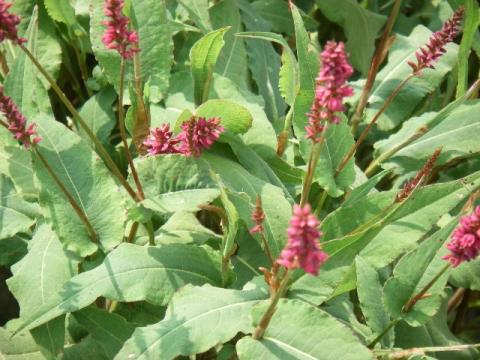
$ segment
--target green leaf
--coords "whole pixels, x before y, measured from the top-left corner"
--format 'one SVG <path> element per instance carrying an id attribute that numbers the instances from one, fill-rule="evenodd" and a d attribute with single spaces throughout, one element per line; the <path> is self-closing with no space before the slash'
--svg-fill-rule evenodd
<path id="1" fill-rule="evenodd" d="M 458 54 L 458 81 L 456 93 L 457 98 L 465 94 L 468 83 L 469 57 L 471 48 L 474 40 L 474 36 L 480 25 L 479 6 L 477 1 L 473 0 L 465 0 L 465 19 L 463 27 L 462 26 L 463 33 Z"/>
<path id="2" fill-rule="evenodd" d="M 232 202 L 229 197 L 227 190 L 223 184 L 219 180 L 220 196 L 227 218 L 226 229 L 224 226 L 224 234 L 222 242 L 221 250 L 223 259 L 229 259 L 232 254 L 232 250 L 234 250 L 235 242 L 239 226 L 239 215 L 237 210 Z"/>
<path id="3" fill-rule="evenodd" d="M 0 144 L 0 173 L 8 177 L 13 181 L 17 194 L 24 198 L 31 199 L 38 197 L 38 191 L 35 187 L 33 180 L 33 174 L 31 153 L 18 146 L 5 146 L 3 140 Z"/>
<path id="4" fill-rule="evenodd" d="M 269 23 L 273 32 L 278 33 L 285 33 L 290 35 L 294 32 L 294 28 L 292 20 L 290 13 L 289 6 L 288 2 L 281 0 L 257 0 L 252 2 L 252 6 L 259 15 Z"/>
<path id="5" fill-rule="evenodd" d="M 274 359 L 291 360 L 295 359 L 310 360 L 316 359 L 329 360 L 356 360 L 373 359 L 373 355 L 352 333 L 350 329 L 322 310 L 300 301 L 281 299 L 276 311 L 265 333 L 264 337 L 260 340 L 255 340 L 250 337 L 244 337 L 237 344 L 237 353 L 240 360 L 261 359 L 265 360 Z M 258 323 L 266 308 L 267 303 L 262 306 L 256 306 L 252 312 L 254 324 Z"/>
<path id="6" fill-rule="evenodd" d="M 102 348 L 109 359 L 113 359 L 122 347 L 125 341 L 131 336 L 135 329 L 135 325 L 127 322 L 124 318 L 120 316 L 92 306 L 77 312 L 73 313 L 73 317 L 77 320 L 79 324 L 89 332 L 96 343 Z"/>
<path id="7" fill-rule="evenodd" d="M 454 218 L 448 225 L 438 231 L 426 240 L 420 244 L 418 248 L 402 257 L 394 269 L 392 277 L 385 283 L 384 294 L 385 305 L 391 315 L 394 319 L 402 318 L 413 326 L 418 326 L 422 325 L 435 315 L 440 307 L 443 293 L 445 285 L 448 279 L 448 272 L 441 277 L 428 291 L 430 297 L 418 301 L 411 311 L 407 313 L 402 312 L 402 308 L 407 304 L 408 300 L 422 290 L 439 272 L 448 263 L 444 260 L 442 260 L 439 251 L 458 223 L 458 218 Z"/>
<path id="8" fill-rule="evenodd" d="M 212 31 L 212 26 L 209 14 L 209 7 L 208 0 L 179 0 L 179 2 L 187 11 L 189 15 L 199 28 L 205 33 Z"/>
<path id="9" fill-rule="evenodd" d="M 69 0 L 60 1 L 54 0 L 44 0 L 44 4 L 47 11 L 50 17 L 55 21 L 64 23 L 69 26 L 72 26 L 76 24 L 75 11 L 71 4 Z"/>
<path id="10" fill-rule="evenodd" d="M 97 235 L 103 249 L 109 250 L 118 245 L 123 239 L 126 214 L 123 208 L 125 201 L 124 196 L 118 191 L 117 187 L 104 164 L 90 148 L 79 136 L 70 131 L 63 125 L 48 117 L 42 116 L 36 118 L 39 133 L 43 140 L 38 144 L 38 149 L 67 190 L 84 212 Z M 40 189 L 40 204 L 48 221 L 66 248 L 82 256 L 90 255 L 97 250 L 97 245 L 93 243 L 84 224 L 73 209 L 71 204 L 55 182 L 40 160 L 35 159 L 34 166 Z M 105 207 L 105 203 L 115 205 Z"/>
<path id="11" fill-rule="evenodd" d="M 361 257 L 357 255 L 355 262 L 357 281 L 357 291 L 361 309 L 364 317 L 367 324 L 373 332 L 372 337 L 368 340 L 372 341 L 386 329 L 389 325 L 390 319 L 383 302 L 383 288 L 376 270 Z M 389 331 L 382 339 L 381 341 L 384 346 L 388 348 L 393 346 L 394 342 L 394 335 L 393 331 Z"/>
<path id="12" fill-rule="evenodd" d="M 221 125 L 225 127 L 225 129 L 231 131 L 232 133 L 239 134 L 247 132 L 252 125 L 253 118 L 249 111 L 243 106 L 231 100 L 212 99 L 205 102 L 197 108 L 196 115 L 200 117 L 210 118 L 217 117 L 221 118 Z"/>
<path id="13" fill-rule="evenodd" d="M 271 44 L 254 40 L 247 39 L 245 40 L 249 61 L 249 65 L 252 75 L 265 102 L 265 112 L 270 120 L 273 121 L 284 115 L 285 105 L 278 91 L 279 85 L 280 57 Z M 245 0 L 236 0 L 241 12 L 246 31 L 253 32 L 261 31 L 262 32 L 270 31 L 270 24 L 260 17 L 251 4 Z"/>
<path id="14" fill-rule="evenodd" d="M 191 69 L 194 81 L 194 90 L 195 102 L 198 106 L 207 100 L 210 89 L 214 68 L 221 50 L 223 49 L 224 43 L 223 37 L 230 27 L 226 27 L 208 33 L 194 44 L 190 51 L 190 55 Z"/>
<path id="15" fill-rule="evenodd" d="M 110 143 L 110 134 L 116 124 L 116 119 L 115 114 L 112 108 L 113 104 L 116 99 L 116 92 L 110 87 L 109 87 L 102 90 L 89 99 L 82 107 L 80 114 L 88 126 L 96 136 L 104 145 Z M 79 130 L 79 135 L 93 148 L 94 144 L 81 127 Z"/>
<path id="16" fill-rule="evenodd" d="M 173 155 L 164 155 L 144 158 L 137 162 L 136 166 L 140 180 L 143 186 L 146 198 L 142 203 L 145 207 L 161 213 L 171 213 L 179 211 L 190 211 L 194 212 L 199 210 L 198 206 L 209 203 L 219 196 L 220 193 L 216 183 L 210 176 L 208 164 L 204 160 L 195 158 L 189 158 L 177 154 Z"/>
<path id="17" fill-rule="evenodd" d="M 383 165 L 387 168 L 401 168 L 405 171 L 410 171 L 419 169 L 422 165 L 431 155 L 434 149 L 442 146 L 442 151 L 435 165 L 443 165 L 455 159 L 467 157 L 472 154 L 480 152 L 480 146 L 477 140 L 470 135 L 480 130 L 480 123 L 474 120 L 480 109 L 480 101 L 475 101 L 461 105 L 449 114 L 443 117 L 442 121 L 432 128 L 425 134 L 398 151 L 393 157 Z"/>
<path id="18" fill-rule="evenodd" d="M 417 107 L 427 95 L 434 92 L 440 85 L 444 77 L 454 66 L 457 60 L 458 45 L 451 43 L 445 47 L 447 51 L 435 65 L 435 70 L 427 69 L 407 83 L 386 110 L 379 118 L 377 124 L 381 130 L 390 130 L 398 126 L 405 120 L 411 117 Z M 406 62 L 411 61 L 416 61 L 415 52 L 421 47 L 425 45 L 432 34 L 430 30 L 419 24 L 408 37 L 396 34 L 396 39 L 389 52 L 388 62 L 377 75 L 376 83 L 368 99 L 368 106 L 364 118 L 367 123 L 383 105 L 386 99 L 400 82 L 412 72 L 411 68 Z"/>
<path id="19" fill-rule="evenodd" d="M 179 288 L 187 284 L 201 285 L 207 283 L 214 285 L 220 285 L 222 281 L 220 270 L 220 264 L 221 260 L 219 254 L 205 248 L 188 245 L 173 244 L 160 247 L 144 247 L 127 243 L 123 243 L 110 253 L 105 259 L 102 265 L 73 277 L 63 287 L 60 293 L 51 295 L 43 306 L 39 307 L 33 314 L 22 319 L 17 331 L 34 328 L 60 315 L 79 310 L 91 304 L 100 296 L 113 300 L 125 302 L 146 301 L 153 304 L 163 305 L 167 304 L 174 292 Z"/>
<path id="20" fill-rule="evenodd" d="M 251 329 L 249 314 L 253 306 L 261 300 L 265 299 L 269 296 L 262 289 L 246 290 L 232 290 L 216 288 L 209 286 L 195 287 L 188 285 L 174 296 L 168 309 L 166 317 L 159 323 L 135 330 L 131 339 L 127 341 L 115 359 L 124 359 L 130 356 L 136 359 L 150 359 L 161 358 L 167 360 L 175 358 L 181 355 L 186 356 L 204 352 L 216 345 L 224 343 L 230 340 L 239 332 L 248 333 Z"/>
<path id="21" fill-rule="evenodd" d="M 101 347 L 96 343 L 94 338 L 90 334 L 78 343 L 65 349 L 63 360 L 91 360 L 93 359 L 98 360 L 108 360 L 108 359 Z"/>
<path id="22" fill-rule="evenodd" d="M 364 183 L 354 188 L 349 194 L 347 198 L 343 203 L 342 206 L 346 206 L 351 205 L 373 192 L 375 192 L 375 188 L 378 183 L 387 175 L 391 173 L 388 169 L 381 172 L 370 178 Z"/>
<path id="23" fill-rule="evenodd" d="M 241 20 L 240 12 L 236 4 L 236 0 L 224 0 L 214 5 L 210 10 L 212 22 L 215 29 L 224 27 L 231 26 L 230 30 L 225 35 L 225 44 L 220 54 L 215 68 L 215 72 L 220 75 L 230 79 L 234 82 L 241 88 L 250 88 L 249 79 L 249 73 L 247 59 L 247 54 L 244 40 L 235 36 L 238 32 L 242 31 L 243 26 Z"/>
<path id="24" fill-rule="evenodd" d="M 30 316 L 39 308 L 46 304 L 51 295 L 62 289 L 63 284 L 76 274 L 76 263 L 67 257 L 58 238 L 48 225 L 42 224 L 37 229 L 30 243 L 29 251 L 23 259 L 12 267 L 13 276 L 7 282 L 9 289 L 19 303 L 21 319 Z M 32 333 L 33 337 L 44 353 L 53 358 L 57 356 L 63 349 L 65 332 L 65 316 L 60 316 L 35 329 Z"/>
<path id="25" fill-rule="evenodd" d="M 286 242 L 286 231 L 291 215 L 291 206 L 281 189 L 266 182 L 252 175 L 237 163 L 223 157 L 209 153 L 202 156 L 208 161 L 213 171 L 217 173 L 227 188 L 236 193 L 230 198 L 236 207 L 241 219 L 246 223 L 248 228 L 252 228 L 254 224 L 250 217 L 255 206 L 257 194 L 262 197 L 262 204 L 265 215 L 265 220 L 264 225 L 266 237 L 272 252 L 273 257 L 278 256 L 283 247 Z"/>
<path id="26" fill-rule="evenodd" d="M 18 320 L 12 320 L 5 327 L 0 327 L 0 356 L 6 360 L 45 360 L 45 356 L 41 352 L 39 348 L 36 344 L 32 336 L 27 332 L 25 332 L 13 337 L 13 333 L 12 328 L 14 328 L 18 322 Z"/>
<path id="27" fill-rule="evenodd" d="M 19 234 L 10 238 L 2 239 L 0 242 L 0 266 L 4 266 L 9 267 L 23 258 L 27 252 L 28 240 L 23 238 Z"/>
<path id="28" fill-rule="evenodd" d="M 20 232 L 27 232 L 31 226 L 35 224 L 36 218 L 41 216 L 41 212 L 37 205 L 25 201 L 17 194 L 15 189 L 11 180 L 4 175 L 0 175 L 0 187 L 1 191 L 0 200 L 0 218 L 1 222 L 0 231 L 0 239 L 10 238 Z"/>
<path id="29" fill-rule="evenodd" d="M 386 20 L 384 16 L 375 13 L 365 9 L 362 5 L 353 0 L 317 0 L 316 3 L 320 10 L 327 18 L 343 27 L 346 36 L 348 40 L 346 44 L 347 51 L 350 55 L 350 61 L 355 68 L 364 74 L 366 74 L 370 66 L 372 56 L 375 49 L 375 41 Z"/>
<path id="30" fill-rule="evenodd" d="M 450 279 L 449 279 L 451 283 L 458 287 L 468 288 L 476 291 L 480 290 L 480 277 L 478 276 L 480 269 L 480 258 L 472 261 L 463 263 L 454 269 L 452 270 Z"/>

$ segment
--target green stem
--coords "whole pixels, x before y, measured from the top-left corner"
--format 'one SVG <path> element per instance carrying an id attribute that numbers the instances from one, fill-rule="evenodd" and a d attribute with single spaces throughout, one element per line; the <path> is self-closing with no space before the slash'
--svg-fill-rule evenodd
<path id="1" fill-rule="evenodd" d="M 275 260 L 273 256 L 270 248 L 265 235 L 263 230 L 260 235 L 263 245 L 265 253 L 270 262 L 271 266 L 273 267 L 275 263 Z"/>
<path id="2" fill-rule="evenodd" d="M 407 77 L 403 79 L 385 101 L 380 109 L 379 109 L 370 122 L 361 134 L 355 144 L 351 147 L 349 151 L 342 160 L 334 175 L 336 178 L 344 168 L 360 146 L 366 138 L 369 132 L 373 126 L 379 118 L 410 79 L 412 79 L 415 75 L 414 73 L 410 73 Z"/>
<path id="3" fill-rule="evenodd" d="M 63 184 L 54 171 L 50 166 L 48 162 L 40 152 L 34 144 L 32 147 L 34 153 L 39 159 L 42 163 L 49 174 L 60 189 L 67 198 L 70 203 L 72 207 L 86 227 L 87 231 L 93 242 L 98 243 L 98 238 L 96 233 L 87 216 L 67 189 Z"/>
<path id="4" fill-rule="evenodd" d="M 393 327 L 398 323 L 399 319 L 397 319 L 390 322 L 390 323 L 381 334 L 378 335 L 368 346 L 368 348 L 372 349 Z"/>
<path id="5" fill-rule="evenodd" d="M 138 230 L 139 224 L 138 222 L 134 222 L 131 227 L 130 230 L 127 240 L 128 243 L 133 243 L 134 240 L 136 236 L 136 234 Z"/>
<path id="6" fill-rule="evenodd" d="M 121 138 L 123 143 L 125 155 L 131 170 L 132 175 L 138 191 L 138 198 L 144 201 L 145 197 L 143 190 L 138 174 L 134 165 L 133 159 L 129 149 L 125 127 L 124 111 L 123 106 L 123 99 L 125 76 L 125 61 L 122 57 L 120 68 L 120 84 L 119 93 L 118 116 L 118 120 Z"/>
<path id="7" fill-rule="evenodd" d="M 85 63 L 84 58 L 76 46 L 73 46 L 73 48 L 77 61 L 81 74 L 82 79 L 83 81 L 84 87 L 89 97 L 93 96 L 93 94 L 89 87 L 87 85 L 88 75 L 88 71 Z"/>
<path id="8" fill-rule="evenodd" d="M 78 112 L 65 95 L 50 75 L 37 60 L 33 54 L 22 44 L 17 45 L 20 47 L 49 83 L 54 91 L 73 116 L 74 121 L 77 121 L 95 145 L 96 148 L 110 169 L 118 179 L 132 198 L 139 201 L 135 192 L 128 183 L 115 163 L 108 153 L 108 152 L 82 118 Z"/>
<path id="9" fill-rule="evenodd" d="M 292 125 L 293 117 L 293 108 L 291 108 L 287 114 L 285 121 L 284 128 L 278 137 L 277 148 L 277 154 L 281 157 L 284 153 L 287 145 L 290 129 Z"/>
<path id="10" fill-rule="evenodd" d="M 155 246 L 155 238 L 153 224 L 151 220 L 146 223 L 146 227 L 149 239 L 149 245 L 151 246 Z"/>
<path id="11" fill-rule="evenodd" d="M 315 210 L 315 214 L 318 216 L 319 216 L 328 196 L 328 194 L 324 189 L 322 193 L 322 194 L 318 202 L 317 206 Z"/>
<path id="12" fill-rule="evenodd" d="M 279 288 L 276 292 L 272 295 L 270 304 L 253 333 L 252 336 L 253 339 L 258 340 L 262 338 L 276 310 L 276 307 L 281 297 L 287 289 L 290 278 L 290 274 L 289 269 L 286 269 L 285 273 Z"/>

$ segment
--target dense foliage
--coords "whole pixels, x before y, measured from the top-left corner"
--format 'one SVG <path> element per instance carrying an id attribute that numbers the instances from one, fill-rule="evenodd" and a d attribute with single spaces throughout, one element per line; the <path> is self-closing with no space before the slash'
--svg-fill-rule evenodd
<path id="1" fill-rule="evenodd" d="M 480 11 L 475 0 L 95 0 L 0 0 L 0 321 L 0 358 L 5 359 L 286 359 L 479 359 L 480 337 L 480 158 L 480 99 Z"/>

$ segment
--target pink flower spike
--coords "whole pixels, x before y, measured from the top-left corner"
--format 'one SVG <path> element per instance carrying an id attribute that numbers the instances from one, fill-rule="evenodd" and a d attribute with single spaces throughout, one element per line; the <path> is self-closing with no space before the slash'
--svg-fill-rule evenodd
<path id="1" fill-rule="evenodd" d="M 127 30 L 130 22 L 129 18 L 123 15 L 122 11 L 124 6 L 124 0 L 105 0 L 104 15 L 110 18 L 108 21 L 103 21 L 107 28 L 102 39 L 105 46 L 109 49 L 115 49 L 125 59 L 130 59 L 139 51 L 138 44 L 138 36 L 136 32 Z"/>
<path id="2" fill-rule="evenodd" d="M 174 147 L 178 144 L 178 140 L 172 139 L 172 133 L 170 130 L 169 124 L 165 124 L 158 128 L 152 129 L 150 134 L 143 143 L 147 150 L 150 156 L 161 154 L 167 154 L 178 153 L 178 150 Z"/>
<path id="3" fill-rule="evenodd" d="M 443 257 L 443 259 L 447 260 L 451 263 L 453 267 L 456 267 L 465 261 L 470 261 L 476 258 L 480 252 L 480 206 L 477 206 L 474 210 L 472 214 L 465 216 L 460 219 L 459 224 L 453 233 L 450 241 L 447 246 L 451 253 Z"/>
<path id="4" fill-rule="evenodd" d="M 305 128 L 307 133 L 306 137 L 314 142 L 319 142 L 325 129 L 325 122 L 329 122 L 334 124 L 338 124 L 340 120 L 338 113 L 344 111 L 343 99 L 353 95 L 353 90 L 350 86 L 346 85 L 347 80 L 353 73 L 353 69 L 348 61 L 343 42 L 337 43 L 330 40 L 325 46 L 321 54 L 321 68 L 316 80 L 316 87 L 315 98 L 308 114 L 309 120 L 309 125 Z"/>
<path id="5" fill-rule="evenodd" d="M 427 45 L 415 52 L 417 63 L 411 62 L 407 62 L 415 74 L 420 74 L 423 69 L 428 68 L 434 69 L 434 64 L 446 51 L 445 47 L 449 42 L 453 42 L 459 31 L 461 21 L 464 15 L 464 7 L 462 6 L 456 10 L 451 18 L 444 23 L 442 29 L 432 34 Z"/>
<path id="6" fill-rule="evenodd" d="M 200 156 L 203 150 L 211 147 L 219 138 L 221 133 L 224 132 L 224 127 L 220 125 L 220 118 L 215 117 L 215 118 L 206 119 L 202 117 L 198 118 L 193 117 L 189 120 L 184 122 L 181 127 L 182 131 L 177 137 L 177 139 L 180 143 L 178 151 L 188 157 L 196 157 Z"/>
<path id="7" fill-rule="evenodd" d="M 27 128 L 27 123 L 26 119 L 17 107 L 10 97 L 6 96 L 3 91 L 3 87 L 0 87 L 0 112 L 3 113 L 7 121 L 7 128 L 13 135 L 15 139 L 21 142 L 26 149 L 29 149 L 32 144 L 35 144 L 41 141 L 41 137 L 34 137 L 32 140 L 31 137 L 37 134 L 35 130 L 36 124 L 34 123 L 30 124 Z"/>
<path id="8" fill-rule="evenodd" d="M 21 44 L 27 41 L 27 40 L 18 36 L 18 32 L 17 27 L 20 22 L 20 17 L 14 14 L 9 13 L 9 9 L 12 5 L 12 3 L 7 3 L 3 0 L 0 0 L 0 43 L 7 39 L 17 44 Z"/>
<path id="9" fill-rule="evenodd" d="M 257 195 L 256 204 L 254 210 L 251 215 L 251 219 L 256 224 L 249 230 L 252 235 L 256 233 L 260 233 L 264 232 L 263 223 L 265 219 L 265 215 L 262 206 L 261 197 Z"/>
<path id="10" fill-rule="evenodd" d="M 281 253 L 277 263 L 290 269 L 303 268 L 305 272 L 309 273 L 313 275 L 318 275 L 319 268 L 328 258 L 327 254 L 321 250 L 319 239 L 322 235 L 318 228 L 320 223 L 315 215 L 311 213 L 311 207 L 307 203 L 303 208 L 298 205 L 294 205 L 293 215 L 290 221 L 290 225 L 288 229 L 288 243 Z"/>

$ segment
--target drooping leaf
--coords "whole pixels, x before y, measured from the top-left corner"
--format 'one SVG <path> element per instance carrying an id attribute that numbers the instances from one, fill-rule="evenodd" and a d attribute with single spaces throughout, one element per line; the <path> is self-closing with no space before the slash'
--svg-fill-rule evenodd
<path id="1" fill-rule="evenodd" d="M 198 211 L 198 205 L 207 204 L 219 196 L 219 191 L 216 183 L 210 176 L 208 164 L 203 159 L 189 158 L 180 155 L 163 155 L 159 156 L 145 158 L 137 162 L 137 170 L 145 193 L 146 199 L 143 203 L 145 207 L 161 213 L 171 213 L 179 211 Z"/>
<path id="2" fill-rule="evenodd" d="M 300 359 L 318 359 L 333 360 L 339 359 L 352 360 L 357 359 L 362 360 L 373 359 L 371 352 L 352 334 L 350 329 L 322 310 L 300 301 L 281 299 L 276 311 L 265 333 L 264 337 L 260 340 L 255 340 L 250 337 L 244 337 L 237 344 L 237 353 L 240 360 L 255 359 L 283 359 L 287 360 Z M 267 303 L 254 308 L 252 312 L 254 324 L 258 323 L 266 308 Z"/>
<path id="3" fill-rule="evenodd" d="M 126 214 L 123 208 L 125 200 L 124 196 L 116 189 L 117 187 L 103 162 L 98 157 L 82 139 L 59 123 L 48 117 L 42 116 L 36 118 L 38 132 L 43 139 L 38 145 L 38 149 L 67 190 L 85 214 L 94 230 L 102 247 L 108 251 L 120 243 L 123 239 Z M 96 251 L 97 245 L 93 243 L 84 224 L 77 214 L 68 200 L 39 159 L 35 158 L 34 167 L 40 189 L 40 204 L 48 221 L 66 248 L 82 256 L 89 255 Z M 106 208 L 105 204 L 116 204 Z"/>
<path id="4" fill-rule="evenodd" d="M 226 343 L 239 332 L 248 333 L 251 329 L 249 314 L 253 306 L 269 296 L 262 289 L 244 290 L 233 290 L 217 288 L 209 286 L 195 287 L 189 285 L 177 293 L 169 306 L 165 319 L 156 324 L 135 330 L 131 339 L 126 342 L 116 359 L 121 359 L 132 356 L 136 359 L 144 359 L 161 358 L 167 360 L 175 358 L 180 355 L 187 356 L 203 352 L 218 344 Z"/>
<path id="5" fill-rule="evenodd" d="M 98 297 L 103 296 L 109 299 L 124 302 L 145 301 L 155 304 L 162 305 L 166 304 L 177 289 L 188 283 L 196 285 L 201 285 L 207 283 L 214 285 L 220 285 L 222 281 L 220 270 L 220 257 L 212 250 L 195 246 L 175 244 L 158 247 L 144 247 L 127 243 L 123 243 L 108 255 L 102 264 L 92 270 L 84 272 L 67 281 L 59 293 L 55 293 L 48 297 L 44 305 L 40 307 L 32 314 L 23 318 L 16 332 L 26 328 L 31 329 L 43 324 L 63 314 L 79 310 L 88 306 Z"/>
<path id="6" fill-rule="evenodd" d="M 191 69 L 194 81 L 194 92 L 195 102 L 198 106 L 207 100 L 210 89 L 214 68 L 221 50 L 223 49 L 224 43 L 223 37 L 230 28 L 226 27 L 211 32 L 207 34 L 194 44 L 190 51 L 190 55 Z"/>
<path id="7" fill-rule="evenodd" d="M 197 116 L 208 118 L 219 117 L 221 120 L 220 124 L 227 130 L 235 134 L 239 134 L 247 132 L 252 125 L 253 118 L 249 111 L 243 106 L 230 100 L 211 99 L 205 102 L 197 108 L 196 112 Z"/>

